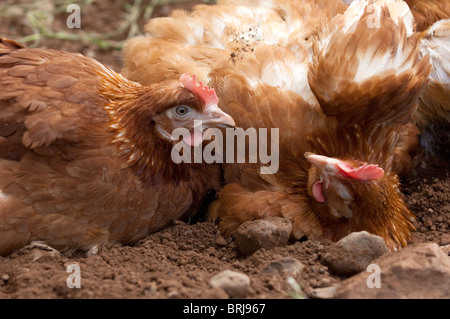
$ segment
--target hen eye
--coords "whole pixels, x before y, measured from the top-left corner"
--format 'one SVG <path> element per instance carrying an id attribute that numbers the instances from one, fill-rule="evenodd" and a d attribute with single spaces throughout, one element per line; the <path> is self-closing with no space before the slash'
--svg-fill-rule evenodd
<path id="1" fill-rule="evenodd" d="M 176 107 L 175 111 L 178 116 L 183 117 L 187 115 L 190 111 L 189 107 L 184 105 L 182 105 L 177 107 Z"/>

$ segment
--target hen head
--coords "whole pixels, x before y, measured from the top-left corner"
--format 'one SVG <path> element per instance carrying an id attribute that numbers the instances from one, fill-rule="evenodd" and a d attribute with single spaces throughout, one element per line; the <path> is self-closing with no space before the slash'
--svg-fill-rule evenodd
<path id="1" fill-rule="evenodd" d="M 404 202 L 398 186 L 398 177 L 394 174 L 386 174 L 382 168 L 374 164 L 370 164 L 356 160 L 343 160 L 306 152 L 305 156 L 312 165 L 308 174 L 308 193 L 312 200 L 312 207 L 314 212 L 323 223 L 330 225 L 329 229 L 333 229 L 334 233 L 328 235 L 332 240 L 336 240 L 351 232 L 364 230 L 382 237 L 390 249 L 395 249 L 406 245 L 414 228 L 412 224 L 414 217 Z"/>
<path id="2" fill-rule="evenodd" d="M 202 83 L 201 81 L 197 82 L 195 75 L 191 78 L 187 72 L 180 77 L 178 85 L 178 91 L 174 90 L 175 94 L 169 95 L 162 93 L 159 113 L 153 116 L 152 118 L 156 131 L 161 138 L 171 143 L 175 142 L 172 138 L 172 132 L 177 129 L 185 129 L 190 132 L 183 139 L 189 146 L 198 146 L 203 141 L 204 133 L 208 128 L 232 127 L 236 126 L 234 120 L 217 106 L 218 100 L 215 91 Z M 198 134 L 194 134 L 199 128 L 201 122 L 201 130 Z M 180 82 L 183 87 L 179 87 Z"/>
<path id="3" fill-rule="evenodd" d="M 235 121 L 217 106 L 218 99 L 213 89 L 196 80 L 195 76 L 191 77 L 186 73 L 181 76 L 179 80 L 168 80 L 144 86 L 126 79 L 119 75 L 104 70 L 100 73 L 103 77 L 102 95 L 111 102 L 104 108 L 110 115 L 112 120 L 110 127 L 113 133 L 112 143 L 118 146 L 119 152 L 121 152 L 128 167 L 133 167 L 139 176 L 140 174 L 146 182 L 157 182 L 161 177 L 167 180 L 176 181 L 190 179 L 189 172 L 184 165 L 177 165 L 171 161 L 171 151 L 174 145 L 178 143 L 179 135 L 172 137 L 173 130 L 182 129 L 189 134 L 183 134 L 183 139 L 189 146 L 196 146 L 202 143 L 204 133 L 208 128 L 235 127 Z M 198 132 L 198 126 L 200 122 L 202 131 Z"/>

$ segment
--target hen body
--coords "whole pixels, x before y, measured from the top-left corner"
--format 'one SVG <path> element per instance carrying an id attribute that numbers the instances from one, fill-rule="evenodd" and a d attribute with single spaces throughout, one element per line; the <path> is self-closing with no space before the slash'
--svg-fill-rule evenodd
<path id="1" fill-rule="evenodd" d="M 421 58 L 419 41 L 413 31 L 412 20 L 408 20 L 403 10 L 394 10 L 404 2 L 394 1 L 393 10 L 377 3 L 375 11 L 370 12 L 365 1 L 354 5 L 342 15 L 343 8 L 338 4 L 315 11 L 316 16 L 311 17 L 307 8 L 320 6 L 321 1 L 295 1 L 254 2 L 250 5 L 237 5 L 232 1 L 221 1 L 218 6 L 198 7 L 191 15 L 179 12 L 168 18 L 151 20 L 147 26 L 148 37 L 130 40 L 125 51 L 125 74 L 138 81 L 148 83 L 152 79 L 144 70 L 155 58 L 163 69 L 162 59 L 169 64 L 165 73 L 169 78 L 177 76 L 181 66 L 202 74 L 204 79 L 217 90 L 221 108 L 234 117 L 238 127 L 279 129 L 279 169 L 271 174 L 261 174 L 261 163 L 226 163 L 222 165 L 226 185 L 210 208 L 210 216 L 219 222 L 219 229 L 230 235 L 244 221 L 273 216 L 283 216 L 293 223 L 293 237 L 327 238 L 335 241 L 353 231 L 365 230 L 382 236 L 391 249 L 406 245 L 413 229 L 413 216 L 404 202 L 399 187 L 398 173 L 408 172 L 418 141 L 418 130 L 411 121 L 417 106 L 417 100 L 427 82 L 430 68 L 428 57 Z M 177 55 L 162 58 L 156 53 L 170 47 Z M 371 27 L 367 24 L 374 18 L 381 25 Z M 248 11 L 253 20 L 241 15 Z M 159 44 L 158 50 L 153 50 L 151 44 Z"/>
<path id="2" fill-rule="evenodd" d="M 175 164 L 171 161 L 170 152 L 173 142 L 165 136 L 178 126 L 189 128 L 193 119 L 177 118 L 174 111 L 178 105 L 190 109 L 195 118 L 210 122 L 211 126 L 234 125 L 233 120 L 214 105 L 208 105 L 203 97 L 177 80 L 145 86 L 129 81 L 92 59 L 76 54 L 53 50 L 27 49 L 10 40 L 0 38 L 0 254 L 6 254 L 33 241 L 42 241 L 59 250 L 82 250 L 94 253 L 106 243 L 133 243 L 150 233 L 159 230 L 173 220 L 195 212 L 208 192 L 220 188 L 221 180 L 218 167 L 206 167 L 201 164 Z"/>
<path id="3" fill-rule="evenodd" d="M 417 105 L 417 99 L 427 81 L 430 68 L 427 59 L 420 59 L 418 39 L 407 37 L 407 29 L 401 22 L 398 27 L 387 11 L 379 10 L 380 23 L 383 27 L 375 29 L 365 27 L 370 15 L 368 11 L 345 30 L 346 15 L 337 17 L 320 33 L 314 46 L 314 61 L 309 67 L 309 84 L 319 103 L 311 103 L 308 94 L 297 95 L 279 85 L 275 87 L 266 82 L 259 71 L 263 66 L 277 63 L 279 52 L 258 57 L 259 49 L 255 50 L 255 58 L 241 63 L 228 63 L 226 68 L 213 71 L 211 85 L 217 88 L 223 108 L 233 116 L 243 128 L 254 127 L 280 128 L 279 139 L 280 168 L 274 175 L 262 175 L 255 164 L 224 164 L 225 178 L 228 183 L 220 193 L 219 200 L 211 205 L 210 215 L 219 221 L 219 227 L 229 235 L 244 221 L 271 216 L 283 216 L 293 223 L 293 237 L 326 238 L 336 241 L 351 232 L 365 230 L 383 237 L 391 249 L 407 245 L 414 218 L 403 200 L 397 175 L 409 162 L 404 153 L 411 145 L 410 137 L 417 143 L 417 133 L 411 125 L 411 120 Z M 351 171 L 372 166 L 374 175 L 365 177 L 353 175 Z M 385 63 L 384 69 L 378 69 L 382 59 Z M 304 67 L 308 68 L 308 61 L 304 57 Z"/>

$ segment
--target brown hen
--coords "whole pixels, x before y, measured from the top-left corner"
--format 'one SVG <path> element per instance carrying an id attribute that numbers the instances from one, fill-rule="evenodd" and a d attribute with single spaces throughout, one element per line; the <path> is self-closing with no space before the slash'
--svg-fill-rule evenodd
<path id="1" fill-rule="evenodd" d="M 371 13 L 364 4 L 356 17 L 352 11 L 337 17 L 320 31 L 314 45 L 313 61 L 309 71 L 309 84 L 320 105 L 308 103 L 307 92 L 300 97 L 282 86 L 274 87 L 262 77 L 264 65 L 275 65 L 280 54 L 266 55 L 260 59 L 255 49 L 255 57 L 240 63 L 229 63 L 212 73 L 212 84 L 217 90 L 222 108 L 234 117 L 238 125 L 244 128 L 255 127 L 279 128 L 279 170 L 273 175 L 262 175 L 257 164 L 225 164 L 224 169 L 227 184 L 221 191 L 218 200 L 210 206 L 211 218 L 219 221 L 219 228 L 229 235 L 244 221 L 272 216 L 282 216 L 293 222 L 293 238 L 304 237 L 337 240 L 351 232 L 365 230 L 383 237 L 390 248 L 395 249 L 406 245 L 411 235 L 414 218 L 403 200 L 397 174 L 405 165 L 402 155 L 417 141 L 417 132 L 410 122 L 417 107 L 417 99 L 426 84 L 430 69 L 429 58 L 419 58 L 419 40 L 414 36 L 408 37 L 407 29 L 402 20 L 392 19 L 388 9 L 381 6 Z M 375 13 L 380 23 L 380 27 L 367 27 Z M 272 75 L 278 79 L 285 73 Z"/>
<path id="2" fill-rule="evenodd" d="M 146 86 L 130 81 L 94 60 L 77 54 L 53 50 L 27 49 L 11 40 L 0 39 L 0 254 L 6 254 L 33 241 L 42 241 L 59 250 L 82 250 L 94 253 L 106 243 L 133 243 L 150 233 L 159 230 L 173 220 L 195 212 L 208 192 L 221 187 L 219 167 L 200 164 L 175 164 L 171 159 L 171 150 L 176 141 L 171 139 L 171 132 L 178 127 L 193 130 L 194 120 L 203 120 L 203 128 L 234 126 L 233 120 L 218 108 L 215 93 L 185 74 L 178 80 L 165 81 Z"/>

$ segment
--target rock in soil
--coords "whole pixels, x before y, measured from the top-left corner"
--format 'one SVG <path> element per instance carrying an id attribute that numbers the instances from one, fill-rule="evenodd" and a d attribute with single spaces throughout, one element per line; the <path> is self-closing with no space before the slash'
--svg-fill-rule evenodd
<path id="1" fill-rule="evenodd" d="M 233 235 L 236 241 L 236 246 L 243 255 L 247 256 L 262 248 L 271 249 L 278 246 L 287 244 L 292 230 L 292 225 L 290 221 L 284 218 L 278 217 L 271 217 L 259 220 L 247 221 L 240 225 Z"/>
<path id="2" fill-rule="evenodd" d="M 212 277 L 209 283 L 211 287 L 215 288 L 217 287 L 222 289 L 232 298 L 244 298 L 248 294 L 250 287 L 250 279 L 247 275 L 237 272 L 229 270 L 225 270 L 216 275 Z"/>
<path id="3" fill-rule="evenodd" d="M 284 276 L 297 276 L 304 267 L 304 266 L 301 262 L 294 258 L 289 257 L 285 257 L 271 262 L 264 267 L 261 271 L 262 274 L 271 273 L 278 274 Z"/>
<path id="4" fill-rule="evenodd" d="M 373 263 L 377 265 L 379 272 L 377 277 L 376 269 L 371 272 L 363 272 L 344 281 L 339 285 L 334 297 L 337 298 L 380 298 L 385 299 L 389 298 L 402 299 L 437 299 L 450 298 L 450 259 L 439 247 L 436 243 L 426 243 L 407 247 L 397 252 L 391 254 L 387 254 L 375 260 Z"/>
<path id="5" fill-rule="evenodd" d="M 320 259 L 323 265 L 327 266 L 332 272 L 338 275 L 349 276 L 353 275 L 365 270 L 370 263 L 375 259 L 389 252 L 384 241 L 381 237 L 363 231 L 352 233 L 325 249 Z"/>
<path id="6" fill-rule="evenodd" d="M 334 296 L 336 292 L 337 288 L 337 286 L 329 286 L 331 287 L 318 288 L 314 289 L 309 293 L 309 297 L 315 299 L 332 299 Z"/>
<path id="7" fill-rule="evenodd" d="M 443 251 L 445 253 L 449 256 L 450 256 L 450 245 L 445 245 L 447 246 L 442 246 L 440 247 Z"/>

